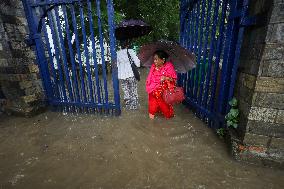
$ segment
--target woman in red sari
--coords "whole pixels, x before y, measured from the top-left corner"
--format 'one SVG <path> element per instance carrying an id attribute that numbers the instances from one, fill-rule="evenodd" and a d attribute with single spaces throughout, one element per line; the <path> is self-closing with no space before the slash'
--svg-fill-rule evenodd
<path id="1" fill-rule="evenodd" d="M 173 64 L 170 62 L 166 62 L 168 55 L 165 51 L 159 50 L 155 52 L 154 53 L 154 62 L 152 65 L 146 81 L 146 90 L 148 94 L 149 103 L 149 107 L 148 109 L 149 113 L 149 117 L 150 119 L 154 119 L 156 113 L 161 112 L 164 116 L 166 118 L 170 118 L 174 116 L 174 112 L 173 107 L 172 105 L 166 103 L 163 98 L 163 92 L 168 89 L 170 89 L 174 87 L 176 83 L 177 75 L 174 68 Z"/>

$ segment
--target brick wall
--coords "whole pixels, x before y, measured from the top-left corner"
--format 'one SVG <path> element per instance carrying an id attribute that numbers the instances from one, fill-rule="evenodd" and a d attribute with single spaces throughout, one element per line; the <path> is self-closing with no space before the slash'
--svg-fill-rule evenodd
<path id="1" fill-rule="evenodd" d="M 240 142 L 235 143 L 234 154 L 237 159 L 243 160 L 255 163 L 261 163 L 267 165 L 274 165 L 284 167 L 284 2 L 281 0 L 250 0 L 250 15 L 260 14 L 263 16 L 261 25 L 246 28 L 240 61 L 239 74 L 235 94 L 239 100 L 240 118 L 240 125 L 238 129 L 238 137 Z"/>
<path id="2" fill-rule="evenodd" d="M 27 20 L 26 22 L 24 11 L 21 0 L 2 0 L 0 3 L 0 87 L 7 101 L 1 105 L 0 104 L 2 110 L 9 113 L 13 113 L 23 115 L 30 115 L 37 112 L 39 110 L 44 106 L 44 94 L 38 68 L 35 61 L 35 55 L 32 49 L 27 46 L 24 41 L 28 33 Z"/>

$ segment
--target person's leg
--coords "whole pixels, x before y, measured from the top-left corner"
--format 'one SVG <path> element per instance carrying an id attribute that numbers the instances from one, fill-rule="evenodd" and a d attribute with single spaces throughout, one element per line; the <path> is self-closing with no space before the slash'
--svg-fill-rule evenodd
<path id="1" fill-rule="evenodd" d="M 161 111 L 163 114 L 165 118 L 171 118 L 175 115 L 174 114 L 173 106 L 168 104 L 163 100 L 160 100 L 159 102 L 159 106 Z"/>
<path id="2" fill-rule="evenodd" d="M 130 96 L 128 84 L 128 80 L 126 79 L 121 79 L 120 81 L 122 90 L 124 94 L 123 97 L 126 107 L 129 103 Z"/>
<path id="3" fill-rule="evenodd" d="M 133 77 L 131 78 L 129 78 L 129 83 L 130 99 L 130 109 L 137 109 L 139 104 L 138 99 L 137 83 L 137 80 Z"/>
<path id="4" fill-rule="evenodd" d="M 149 117 L 150 119 L 154 119 L 155 115 L 159 110 L 159 106 L 157 100 L 153 94 L 151 92 L 148 96 L 148 107 Z"/>

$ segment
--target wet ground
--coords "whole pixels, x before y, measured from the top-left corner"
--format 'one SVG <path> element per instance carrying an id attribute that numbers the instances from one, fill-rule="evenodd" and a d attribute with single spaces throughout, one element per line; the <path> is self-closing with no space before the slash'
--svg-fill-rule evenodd
<path id="1" fill-rule="evenodd" d="M 32 118 L 6 117 L 2 116 L 0 124 L 0 189 L 12 188 L 29 189 L 33 188 L 70 189 L 76 188 L 89 189 L 149 189 L 213 189 L 217 188 L 250 189 L 280 189 L 284 188 L 284 171 L 250 165 L 234 161 L 229 155 L 225 144 L 208 128 L 187 109 L 181 105 L 175 107 L 176 115 L 172 120 L 166 120 L 159 117 L 154 120 L 149 120 L 147 114 L 147 102 L 142 81 L 139 85 L 141 108 L 136 111 L 124 111 L 120 117 L 107 117 L 99 115 L 69 114 L 48 111 Z"/>

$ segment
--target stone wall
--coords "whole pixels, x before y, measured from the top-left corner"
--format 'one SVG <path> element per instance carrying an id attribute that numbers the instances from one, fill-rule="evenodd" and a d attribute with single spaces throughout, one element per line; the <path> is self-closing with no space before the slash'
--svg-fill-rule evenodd
<path id="1" fill-rule="evenodd" d="M 44 95 L 38 67 L 35 63 L 35 54 L 31 48 L 27 47 L 24 41 L 28 34 L 28 28 L 21 0 L 2 0 L 0 3 L 0 86 L 5 98 L 6 103 L 1 103 L 1 109 L 8 113 L 14 113 L 22 115 L 30 115 L 35 112 L 44 107 Z"/>
<path id="2" fill-rule="evenodd" d="M 250 0 L 250 15 L 262 15 L 259 25 L 248 27 L 245 32 L 244 41 L 240 60 L 239 75 L 236 87 L 235 95 L 239 101 L 240 117 L 240 125 L 237 131 L 239 141 L 234 144 L 234 154 L 237 159 L 257 163 L 261 163 L 267 165 L 274 165 L 284 167 L 284 2 L 281 0 Z"/>

